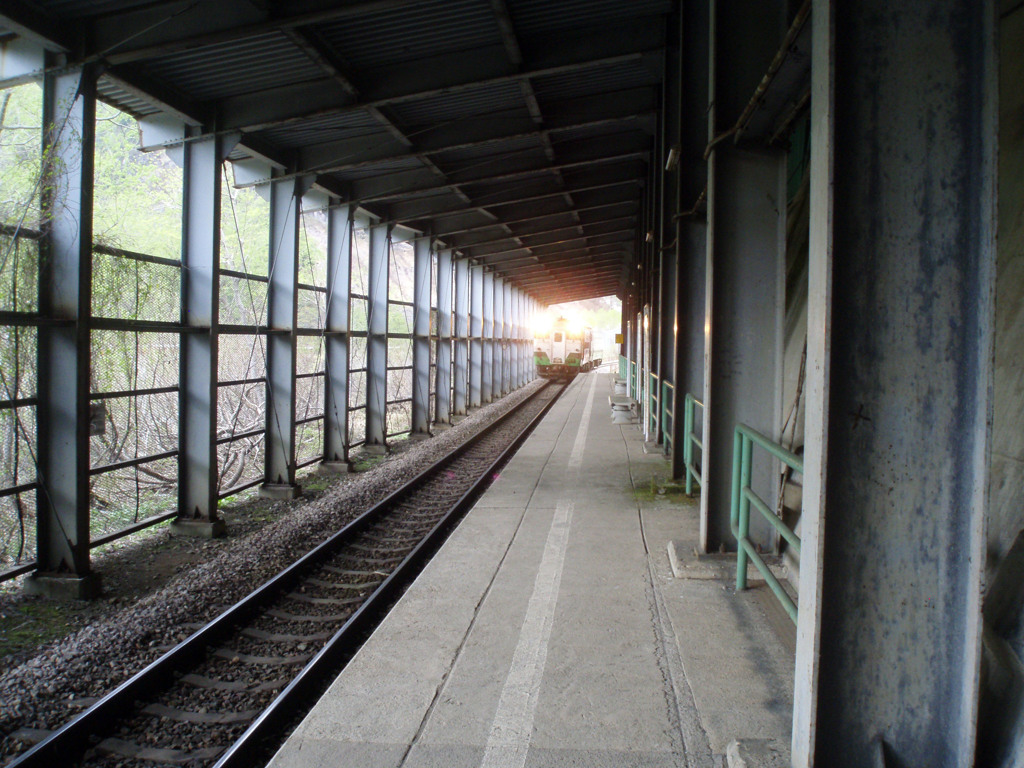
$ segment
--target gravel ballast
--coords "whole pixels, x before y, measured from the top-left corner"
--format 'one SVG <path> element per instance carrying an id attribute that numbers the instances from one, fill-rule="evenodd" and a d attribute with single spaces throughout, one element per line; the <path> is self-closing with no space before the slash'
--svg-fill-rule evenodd
<path id="1" fill-rule="evenodd" d="M 387 458 L 371 470 L 348 477 L 308 503 L 282 502 L 276 505 L 284 516 L 256 531 L 221 543 L 217 555 L 172 577 L 164 587 L 120 609 L 111 604 L 98 620 L 44 649 L 0 676 L 0 755 L 5 761 L 28 746 L 13 735 L 20 729 L 55 729 L 81 711 L 86 704 L 105 694 L 158 657 L 166 649 L 191 634 L 198 623 L 207 622 L 364 511 L 544 385 L 537 380 L 497 402 L 481 408 L 455 426 Z M 146 569 L 145 548 L 138 548 L 140 560 L 134 567 Z M 101 558 L 96 559 L 97 570 L 104 570 Z"/>

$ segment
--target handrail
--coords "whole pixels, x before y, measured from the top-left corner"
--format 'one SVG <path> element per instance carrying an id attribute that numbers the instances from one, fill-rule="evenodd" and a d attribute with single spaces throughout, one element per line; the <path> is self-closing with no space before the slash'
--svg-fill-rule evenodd
<path id="1" fill-rule="evenodd" d="M 649 372 L 648 377 L 648 416 L 647 425 L 648 433 L 656 434 L 658 426 L 658 419 L 660 407 L 659 384 L 659 377 L 653 372 Z"/>
<path id="2" fill-rule="evenodd" d="M 662 382 L 661 393 L 661 411 L 663 442 L 666 449 L 671 452 L 673 448 L 672 437 L 672 425 L 674 420 L 675 402 L 675 389 L 673 384 L 667 380 Z M 671 390 L 671 398 L 668 391 Z"/>
<path id="3" fill-rule="evenodd" d="M 762 434 L 742 424 L 738 424 L 735 429 L 734 438 L 731 508 L 731 527 L 738 545 L 736 588 L 741 591 L 747 587 L 747 576 L 748 558 L 757 567 L 793 622 L 797 623 L 797 607 L 763 559 L 749 538 L 749 525 L 751 503 L 794 549 L 799 558 L 801 545 L 800 539 L 751 488 L 751 462 L 753 444 L 758 446 L 799 473 L 803 473 L 802 458 L 778 445 Z"/>
<path id="4" fill-rule="evenodd" d="M 700 474 L 696 468 L 693 457 L 693 447 L 695 446 L 700 449 L 703 457 L 704 446 L 700 438 L 694 433 L 695 407 L 699 407 L 703 410 L 704 405 L 688 392 L 685 397 L 684 410 L 684 462 L 686 473 L 686 496 L 692 495 L 693 489 L 692 485 L 695 481 L 700 488 L 701 484 Z"/>

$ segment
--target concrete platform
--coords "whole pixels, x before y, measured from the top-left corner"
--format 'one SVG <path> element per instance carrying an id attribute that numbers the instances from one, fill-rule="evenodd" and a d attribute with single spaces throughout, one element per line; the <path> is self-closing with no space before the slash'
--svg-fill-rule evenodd
<path id="1" fill-rule="evenodd" d="M 610 373 L 580 376 L 270 763 L 275 768 L 357 767 L 362 768 L 477 768 L 723 766 L 730 756 L 744 755 L 747 765 L 788 766 L 792 681 L 792 625 L 762 586 L 735 595 L 728 579 L 676 579 L 669 563 L 668 542 L 675 539 L 681 552 L 697 535 L 697 506 L 683 496 L 658 493 L 670 471 L 664 457 L 644 453 L 642 435 L 634 425 L 612 425 L 607 397 L 613 386 Z"/>

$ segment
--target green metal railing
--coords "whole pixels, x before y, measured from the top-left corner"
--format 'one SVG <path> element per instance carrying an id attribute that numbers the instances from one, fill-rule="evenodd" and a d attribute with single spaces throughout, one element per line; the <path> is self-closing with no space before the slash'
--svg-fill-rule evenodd
<path id="1" fill-rule="evenodd" d="M 674 387 L 672 383 L 664 380 L 661 387 L 661 418 L 663 439 L 663 443 L 667 452 L 671 452 L 672 448 L 672 429 L 675 407 L 675 398 Z"/>
<path id="2" fill-rule="evenodd" d="M 637 377 L 637 367 L 636 362 L 630 360 L 629 392 L 628 392 L 629 396 L 635 399 L 639 389 L 638 383 L 639 381 Z"/>
<path id="3" fill-rule="evenodd" d="M 754 506 L 762 515 L 794 549 L 799 558 L 801 542 L 799 538 L 750 487 L 752 450 L 755 444 L 799 473 L 803 473 L 802 459 L 759 433 L 744 425 L 736 425 L 734 440 L 731 507 L 731 527 L 738 544 L 736 589 L 746 589 L 748 558 L 754 563 L 793 621 L 797 622 L 797 607 L 748 538 L 749 530 L 750 506 Z"/>
<path id="4" fill-rule="evenodd" d="M 624 381 L 627 379 L 627 370 L 628 362 L 625 356 L 620 355 L 619 357 L 618 378 Z"/>
<path id="5" fill-rule="evenodd" d="M 657 422 L 660 408 L 659 391 L 659 379 L 657 375 L 649 371 L 648 382 L 648 421 L 647 428 L 648 434 L 655 435 L 658 427 Z"/>
<path id="6" fill-rule="evenodd" d="M 703 410 L 703 404 L 691 394 L 687 392 L 684 403 L 684 462 L 686 470 L 686 495 L 692 495 L 694 482 L 700 487 L 701 479 L 693 458 L 693 449 L 695 445 L 703 453 L 704 448 L 701 440 L 694 431 L 695 408 L 699 406 Z"/>

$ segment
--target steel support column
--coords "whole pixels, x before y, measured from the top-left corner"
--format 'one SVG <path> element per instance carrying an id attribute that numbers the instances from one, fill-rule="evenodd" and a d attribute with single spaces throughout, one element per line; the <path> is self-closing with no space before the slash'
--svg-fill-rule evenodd
<path id="1" fill-rule="evenodd" d="M 495 359 L 494 340 L 495 332 L 494 314 L 495 280 L 492 272 L 484 271 L 482 281 L 482 350 L 481 373 L 481 404 L 491 403 L 494 398 L 494 369 Z"/>
<path id="2" fill-rule="evenodd" d="M 217 513 L 218 487 L 218 457 L 216 444 L 217 410 L 220 238 L 220 213 L 222 164 L 237 142 L 237 135 L 231 140 L 219 138 L 186 143 L 183 148 L 183 207 L 181 324 L 193 330 L 180 336 L 179 397 L 178 515 L 171 527 L 176 533 L 216 537 L 226 535 L 226 526 Z"/>
<path id="3" fill-rule="evenodd" d="M 327 285 L 328 289 L 325 334 L 325 366 L 324 455 L 322 465 L 324 469 L 341 472 L 348 472 L 348 376 L 351 261 L 353 221 L 353 208 L 347 205 L 336 205 L 328 209 Z"/>
<path id="4" fill-rule="evenodd" d="M 782 152 L 748 151 L 729 142 L 720 142 L 710 155 L 708 170 L 708 221 L 705 323 L 706 329 L 703 443 L 700 546 L 704 552 L 736 547 L 730 524 L 731 477 L 733 462 L 733 434 L 737 422 L 775 438 L 780 422 L 784 304 L 786 159 Z M 771 61 L 784 33 L 786 2 L 775 0 L 750 8 L 714 1 L 710 57 L 712 94 L 709 118 L 709 140 L 732 128 L 763 75 L 764 61 Z M 771 461 L 756 463 L 751 483 L 770 499 L 775 497 L 779 473 Z M 775 550 L 778 533 L 759 515 L 751 517 L 750 538 L 767 551 Z"/>
<path id="5" fill-rule="evenodd" d="M 453 270 L 452 253 L 449 248 L 438 251 L 437 299 L 437 331 L 438 337 L 436 357 L 435 384 L 435 423 L 450 424 L 452 412 L 452 358 Z"/>
<path id="6" fill-rule="evenodd" d="M 501 342 L 503 353 L 503 360 L 501 384 L 501 392 L 503 396 L 509 393 L 515 388 L 512 373 L 516 351 L 516 336 L 517 328 L 513 312 L 513 301 L 512 297 L 513 287 L 509 280 L 504 280 L 503 285 L 503 308 L 502 312 L 503 324 L 503 332 Z"/>
<path id="7" fill-rule="evenodd" d="M 995 249 L 995 3 L 926 0 L 838 2 L 822 0 L 813 5 L 811 206 L 806 454 L 793 748 L 794 766 L 910 765 L 943 768 L 974 765 L 978 693 L 992 380 Z"/>
<path id="8" fill-rule="evenodd" d="M 430 331 L 432 255 L 430 237 L 420 237 L 414 241 L 413 348 L 413 378 L 412 385 L 411 434 L 429 436 L 430 414 L 430 372 L 431 344 Z"/>
<path id="9" fill-rule="evenodd" d="M 80 72 L 46 75 L 43 84 L 43 173 L 46 180 L 41 192 L 42 211 L 47 220 L 40 245 L 39 306 L 41 315 L 58 322 L 40 325 L 37 332 L 37 477 L 37 570 L 26 583 L 26 591 L 87 599 L 99 594 L 99 577 L 90 570 L 89 409 L 91 346 L 89 319 L 91 310 L 93 183 L 95 132 L 96 70 L 89 66 Z"/>
<path id="10" fill-rule="evenodd" d="M 673 446 L 680 446 L 672 454 L 672 476 L 677 479 L 685 477 L 683 449 L 684 423 L 681 406 L 687 392 L 699 398 L 703 396 L 704 385 L 706 245 L 707 222 L 699 201 L 706 187 L 708 166 L 702 155 L 707 142 L 707 122 L 709 57 L 708 50 L 709 8 L 707 3 L 682 3 L 680 10 L 680 71 L 678 75 L 687 106 L 681 113 L 679 123 L 679 159 L 677 179 L 680 216 L 675 221 L 677 257 L 674 306 L 676 327 L 673 378 L 676 389 L 676 417 L 673 421 Z"/>
<path id="11" fill-rule="evenodd" d="M 493 315 L 492 338 L 493 357 L 492 364 L 492 399 L 500 399 L 506 392 L 503 381 L 503 372 L 506 358 L 505 351 L 505 335 L 506 337 L 504 314 L 504 279 L 495 276 L 493 280 Z"/>
<path id="12" fill-rule="evenodd" d="M 481 406 L 482 402 L 483 368 L 483 352 L 484 348 L 483 331 L 484 322 L 483 318 L 484 296 L 484 269 L 482 265 L 471 265 L 470 270 L 470 312 L 469 325 L 470 347 L 469 408 L 477 408 Z"/>
<path id="13" fill-rule="evenodd" d="M 470 382 L 470 324 L 471 288 L 469 264 L 467 259 L 461 258 L 454 262 L 455 328 L 454 351 L 455 362 L 454 366 L 453 415 L 464 416 L 468 413 Z"/>
<path id="14" fill-rule="evenodd" d="M 301 198 L 313 180 L 308 177 L 270 182 L 270 220 L 268 308 L 265 464 L 265 477 L 259 493 L 276 498 L 293 498 L 301 494 L 301 487 L 296 484 L 295 436 L 296 371 L 298 256 Z"/>
<path id="15" fill-rule="evenodd" d="M 382 452 L 386 450 L 387 339 L 388 321 L 388 285 L 391 235 L 389 225 L 374 225 L 370 227 L 369 244 L 368 307 L 366 424 L 365 445 L 368 450 Z"/>

